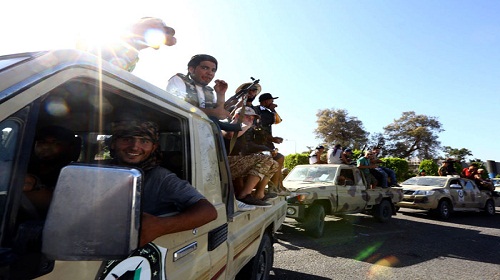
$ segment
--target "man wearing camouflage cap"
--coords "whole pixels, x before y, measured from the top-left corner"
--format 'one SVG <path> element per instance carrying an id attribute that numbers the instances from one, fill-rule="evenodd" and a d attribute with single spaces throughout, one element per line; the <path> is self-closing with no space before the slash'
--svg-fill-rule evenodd
<path id="1" fill-rule="evenodd" d="M 157 153 L 159 138 L 159 129 L 157 124 L 151 121 L 134 120 L 112 122 L 112 129 L 111 152 L 114 164 L 141 168 L 145 175 L 142 204 L 143 208 L 140 246 L 144 245 L 163 235 L 196 228 L 216 219 L 217 215 L 216 208 L 188 182 L 179 178 L 172 172 L 158 165 L 158 158 Z M 164 217 L 158 216 L 178 212 L 180 214 Z"/>

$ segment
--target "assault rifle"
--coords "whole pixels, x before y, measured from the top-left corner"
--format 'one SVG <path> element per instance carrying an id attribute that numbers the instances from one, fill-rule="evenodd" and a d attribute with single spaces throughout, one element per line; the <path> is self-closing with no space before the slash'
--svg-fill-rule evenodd
<path id="1" fill-rule="evenodd" d="M 241 97 L 248 93 L 249 90 L 261 81 L 258 78 L 257 80 L 252 77 L 250 77 L 252 81 L 248 86 L 244 87 L 237 92 L 226 101 L 225 100 L 224 107 L 225 109 L 229 111 L 230 107 L 236 104 Z"/>

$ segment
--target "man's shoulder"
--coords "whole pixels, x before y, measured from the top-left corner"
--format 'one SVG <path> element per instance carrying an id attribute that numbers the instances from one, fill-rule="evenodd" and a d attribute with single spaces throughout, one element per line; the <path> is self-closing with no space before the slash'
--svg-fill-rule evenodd
<path id="1" fill-rule="evenodd" d="M 149 175 L 150 177 L 157 176 L 163 177 L 170 176 L 176 176 L 175 173 L 174 173 L 166 168 L 165 168 L 161 166 L 155 166 L 155 167 L 151 169 L 146 172 L 146 175 Z"/>
<path id="2" fill-rule="evenodd" d="M 261 109 L 260 111 L 260 105 L 251 105 L 253 106 L 250 106 L 256 113 L 260 113 Z"/>
<path id="3" fill-rule="evenodd" d="M 182 81 L 189 81 L 190 78 L 186 75 L 181 73 L 178 73 L 170 77 L 169 82 Z"/>

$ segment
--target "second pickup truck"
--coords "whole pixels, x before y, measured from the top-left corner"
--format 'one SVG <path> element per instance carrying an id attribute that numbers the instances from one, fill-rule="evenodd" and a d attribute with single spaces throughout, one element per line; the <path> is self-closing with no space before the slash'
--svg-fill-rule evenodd
<path id="1" fill-rule="evenodd" d="M 302 224 L 308 234 L 314 237 L 319 237 L 323 235 L 325 215 L 340 215 L 356 213 L 365 213 L 373 216 L 381 222 L 387 222 L 392 216 L 397 214 L 395 204 L 402 200 L 403 195 L 401 189 L 391 188 L 378 188 L 372 189 L 368 188 L 364 176 L 356 166 L 337 164 L 322 164 L 320 165 L 297 165 L 284 180 L 284 185 L 291 193 L 287 201 L 287 217 L 292 218 Z"/>

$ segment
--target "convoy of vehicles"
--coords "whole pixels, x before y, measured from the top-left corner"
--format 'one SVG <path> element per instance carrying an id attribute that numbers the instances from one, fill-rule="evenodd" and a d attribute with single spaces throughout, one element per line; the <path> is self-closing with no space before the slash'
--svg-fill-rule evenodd
<path id="1" fill-rule="evenodd" d="M 491 216 L 495 214 L 495 205 L 500 205 L 500 200 L 489 191 L 479 189 L 474 181 L 456 176 L 423 176 L 421 177 L 413 177 L 400 184 L 404 195 L 402 201 L 397 203 L 397 207 L 428 210 L 442 219 L 447 219 L 455 211 L 467 211 L 482 212 Z"/>
<path id="2" fill-rule="evenodd" d="M 395 214 L 398 206 L 434 211 L 446 219 L 452 211 L 483 211 L 492 216 L 495 212 L 495 198 L 466 179 L 447 177 L 415 177 L 404 182 L 401 188 L 368 188 L 364 176 L 356 167 L 349 165 L 300 165 L 294 168 L 284 181 L 285 187 L 292 192 L 286 201 L 282 195 L 270 200 L 272 207 L 239 212 L 234 197 L 226 153 L 219 128 L 196 108 L 127 72 L 101 61 L 93 55 L 75 50 L 61 50 L 48 52 L 28 53 L 0 57 L 0 220 L 0 277 L 7 279 L 90 279 L 114 279 L 131 271 L 140 271 L 143 279 L 266 279 L 272 266 L 274 234 L 287 216 L 301 222 L 308 233 L 318 238 L 323 235 L 325 215 L 341 215 L 355 213 L 366 213 L 385 223 Z M 110 134 L 110 124 L 114 116 L 136 112 L 160 125 L 162 164 L 196 187 L 217 209 L 219 218 L 199 228 L 160 237 L 147 247 L 137 250 L 140 225 L 142 171 L 136 169 L 103 165 L 103 142 Z M 72 129 L 81 141 L 78 162 L 62 169 L 47 219 L 31 216 L 26 206 L 23 186 L 34 143 L 35 131 L 47 125 L 62 125 Z M 119 260 L 111 264 L 106 261 L 111 259 Z"/>
<path id="3" fill-rule="evenodd" d="M 396 212 L 394 204 L 402 199 L 401 190 L 394 188 L 383 188 L 377 187 L 373 189 L 368 188 L 364 176 L 357 167 L 351 165 L 337 164 L 323 164 L 319 165 L 298 165 L 288 174 L 283 183 L 286 188 L 293 193 L 288 197 L 287 217 L 293 218 L 302 224 L 307 232 L 314 237 L 319 237 L 323 235 L 325 215 L 340 215 L 356 213 L 365 213 L 373 216 L 381 222 L 387 222 Z"/>
<path id="4" fill-rule="evenodd" d="M 48 52 L 28 53 L 0 57 L 0 128 L 2 132 L 0 160 L 0 222 L 1 262 L 0 279 L 114 279 L 132 270 L 152 279 L 266 279 L 273 264 L 273 248 L 274 234 L 285 220 L 286 202 L 284 196 L 271 199 L 272 207 L 243 212 L 238 210 L 233 193 L 226 154 L 219 128 L 196 108 L 127 72 L 105 62 L 90 54 L 74 50 L 60 50 Z M 132 112 L 158 123 L 160 127 L 161 151 L 164 157 L 163 165 L 191 183 L 214 205 L 218 213 L 217 219 L 198 228 L 157 238 L 151 246 L 137 250 L 141 215 L 141 184 L 143 175 L 139 170 L 113 166 L 103 166 L 100 162 L 103 157 L 102 142 L 110 133 L 110 124 L 115 116 Z M 19 213 L 25 211 L 23 187 L 37 129 L 49 125 L 60 125 L 72 129 L 81 141 L 78 163 L 62 169 L 47 219 L 41 220 L 34 217 L 22 218 Z M 111 265 L 104 265 L 103 260 L 123 259 Z"/>

